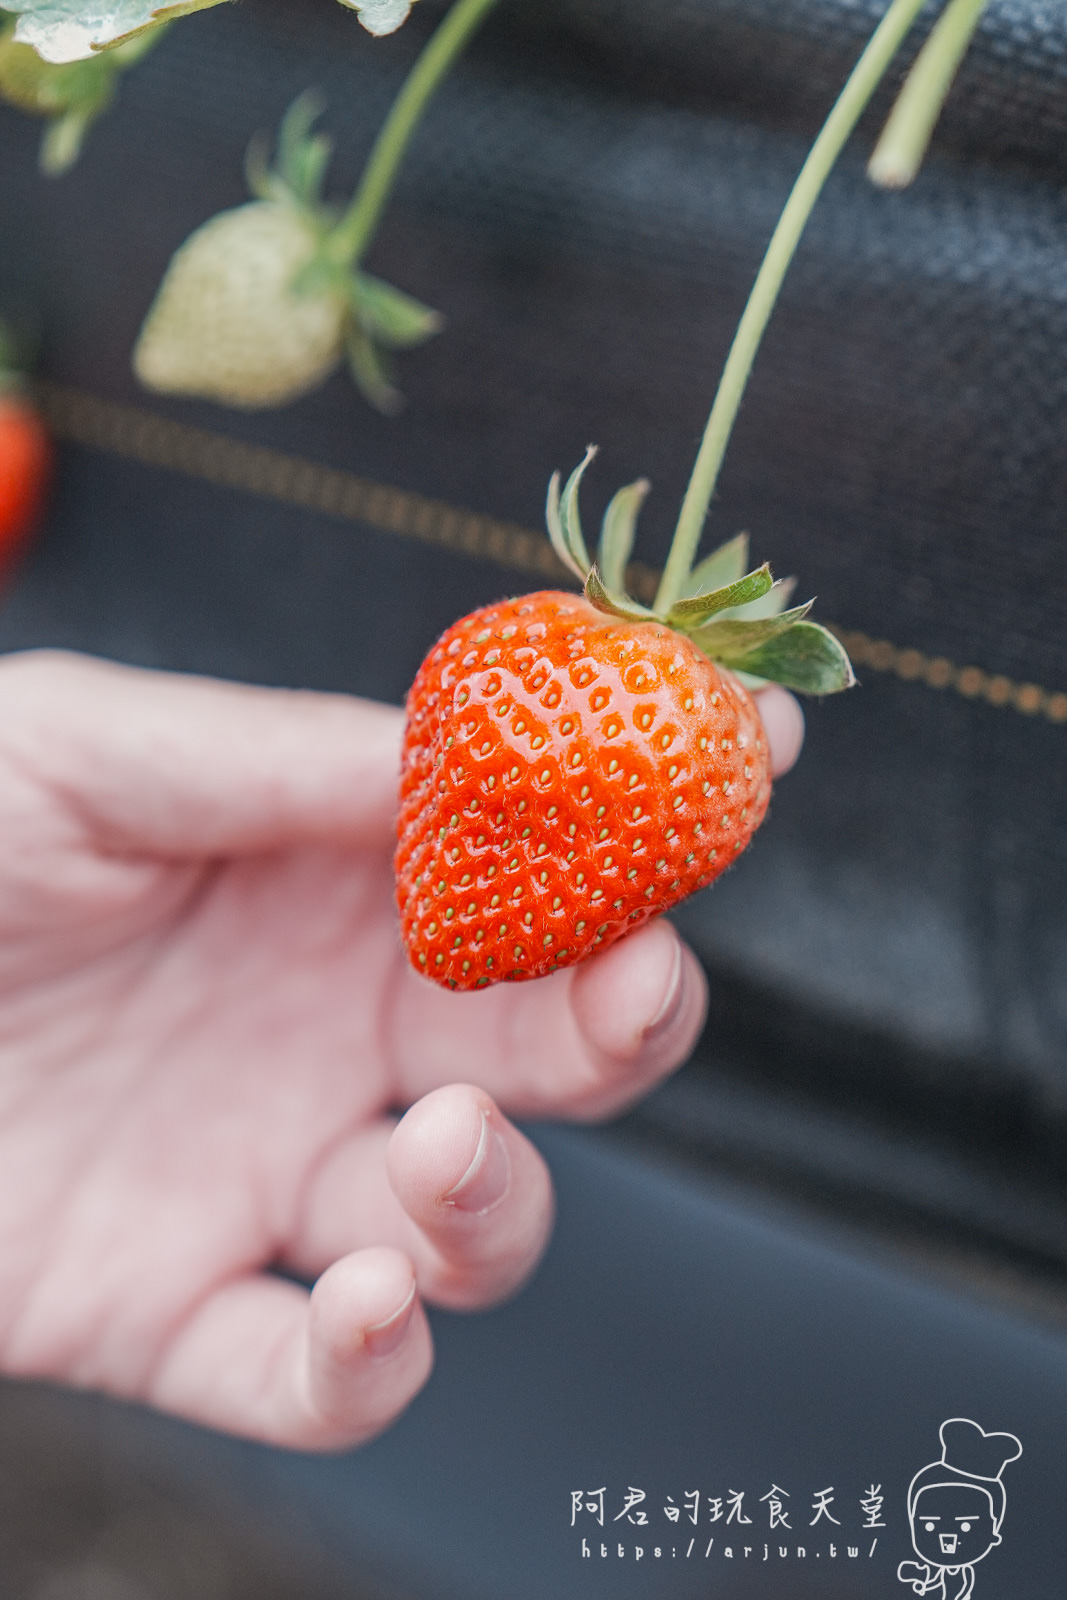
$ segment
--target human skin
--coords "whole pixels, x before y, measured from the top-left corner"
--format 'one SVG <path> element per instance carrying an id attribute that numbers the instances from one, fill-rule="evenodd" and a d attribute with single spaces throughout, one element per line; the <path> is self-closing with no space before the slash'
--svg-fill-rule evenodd
<path id="1" fill-rule="evenodd" d="M 509 1116 L 594 1120 L 621 1111 L 686 1059 L 703 1023 L 706 989 L 697 963 L 666 921 L 654 922 L 582 966 L 536 982 L 455 996 L 413 975 L 396 936 L 391 867 L 401 713 L 349 697 L 260 689 L 121 667 L 75 656 L 38 652 L 0 659 L 0 1371 L 105 1390 L 226 1430 L 297 1449 L 345 1449 L 388 1427 L 428 1378 L 433 1352 L 423 1303 L 473 1311 L 508 1297 L 536 1266 L 552 1227 L 552 1187 L 543 1161 Z M 782 690 L 760 697 L 777 771 L 793 764 L 804 733 L 799 707 Z M 316 1282 L 310 1293 L 270 1268 Z"/>

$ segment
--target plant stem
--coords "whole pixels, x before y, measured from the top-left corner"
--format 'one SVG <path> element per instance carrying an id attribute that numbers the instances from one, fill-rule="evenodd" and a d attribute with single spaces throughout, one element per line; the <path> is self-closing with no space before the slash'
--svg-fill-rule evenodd
<path id="1" fill-rule="evenodd" d="M 352 200 L 332 235 L 331 254 L 340 262 L 355 266 L 368 249 L 411 137 L 437 87 L 497 0 L 456 0 L 427 43 L 409 73 L 380 130 Z"/>
<path id="2" fill-rule="evenodd" d="M 950 0 L 920 52 L 898 96 L 868 166 L 868 174 L 874 183 L 886 188 L 901 188 L 913 182 L 923 161 L 936 124 L 960 64 L 989 0 Z"/>
<path id="3" fill-rule="evenodd" d="M 654 606 L 657 612 L 667 611 L 682 591 L 696 554 L 718 476 L 752 365 L 787 271 L 809 217 L 841 151 L 926 0 L 892 0 L 884 17 L 872 36 L 818 136 L 797 179 L 767 249 L 728 356 L 689 483 Z"/>

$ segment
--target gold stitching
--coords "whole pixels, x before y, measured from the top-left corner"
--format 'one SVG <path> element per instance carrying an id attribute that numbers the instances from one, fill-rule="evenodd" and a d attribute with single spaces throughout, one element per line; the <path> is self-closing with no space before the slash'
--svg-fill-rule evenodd
<path id="1" fill-rule="evenodd" d="M 43 413 L 57 438 L 227 487 L 255 494 L 484 559 L 559 582 L 571 581 L 544 537 L 521 526 L 268 448 L 188 425 L 65 386 L 41 384 L 37 391 Z M 893 674 L 898 678 L 1044 719 L 1060 726 L 1067 725 L 1067 694 L 934 656 L 831 624 L 856 666 Z M 655 593 L 659 574 L 640 562 L 628 568 L 628 585 L 635 598 L 650 603 Z"/>
<path id="2" fill-rule="evenodd" d="M 884 640 L 873 639 L 862 633 L 831 625 L 857 667 L 864 666 L 879 672 L 890 672 L 907 681 L 920 681 L 929 687 L 941 690 L 948 688 L 969 699 L 980 699 L 997 708 L 1008 707 L 1028 716 L 1040 715 L 1057 726 L 1067 724 L 1067 693 L 1052 691 L 1030 682 L 1018 682 L 1001 674 L 992 675 L 973 665 L 959 667 L 945 657 L 931 657 L 911 648 L 901 649 Z"/>

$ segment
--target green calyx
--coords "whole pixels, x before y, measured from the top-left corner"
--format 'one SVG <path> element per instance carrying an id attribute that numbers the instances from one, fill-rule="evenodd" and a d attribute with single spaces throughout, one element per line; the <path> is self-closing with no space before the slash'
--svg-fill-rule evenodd
<path id="1" fill-rule="evenodd" d="M 246 170 L 250 190 L 257 200 L 296 207 L 320 240 L 312 260 L 300 272 L 291 288 L 298 294 L 331 296 L 346 307 L 344 338 L 351 374 L 362 394 L 378 411 L 394 415 L 404 403 L 393 379 L 392 352 L 416 348 L 441 330 L 445 321 L 438 312 L 354 264 L 340 242 L 340 213 L 323 199 L 323 191 L 333 141 L 313 128 L 323 108 L 315 93 L 305 93 L 290 108 L 280 126 L 273 166 L 269 162 L 265 140 L 255 139 L 249 149 Z"/>
<path id="2" fill-rule="evenodd" d="M 546 510 L 549 535 L 558 558 L 583 585 L 585 596 L 595 608 L 628 624 L 658 622 L 688 636 L 709 659 L 738 674 L 752 686 L 773 682 L 803 693 L 826 695 L 851 687 L 856 682 L 847 653 L 832 632 L 807 618 L 812 602 L 789 607 L 794 580 L 775 582 L 767 563 L 748 571 L 748 536 L 741 533 L 694 566 L 682 584 L 680 598 L 658 610 L 643 606 L 625 591 L 625 575 L 634 540 L 638 515 L 650 485 L 642 479 L 619 490 L 606 510 L 595 560 L 590 558 L 582 530 L 578 499 L 581 480 L 596 451 L 592 446 L 563 486 L 559 472 L 550 481 Z"/>

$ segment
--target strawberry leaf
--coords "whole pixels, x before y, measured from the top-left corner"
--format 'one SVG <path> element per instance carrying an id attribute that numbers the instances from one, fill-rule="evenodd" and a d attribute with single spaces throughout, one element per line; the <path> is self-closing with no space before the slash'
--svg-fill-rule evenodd
<path id="1" fill-rule="evenodd" d="M 684 631 L 691 632 L 716 613 L 761 598 L 772 589 L 773 581 L 768 563 L 762 566 L 734 583 L 694 597 L 676 601 L 666 616 L 667 623 Z"/>
<path id="2" fill-rule="evenodd" d="M 777 683 L 800 692 L 821 695 L 835 693 L 853 686 L 856 681 L 848 656 L 840 642 L 823 626 L 807 621 L 800 621 L 767 642 L 729 661 L 731 667 L 754 677 Z"/>
<path id="3" fill-rule="evenodd" d="M 223 0 L 179 0 L 175 3 L 158 5 L 151 0 L 5 0 L 5 9 L 18 14 L 19 18 L 15 33 L 16 40 L 32 46 L 46 62 L 65 63 L 91 57 L 94 52 L 109 48 L 162 23 L 219 4 Z"/>
<path id="4" fill-rule="evenodd" d="M 737 663 L 739 658 L 781 634 L 805 618 L 814 602 L 809 602 L 774 616 L 740 619 L 734 614 L 717 618 L 693 634 L 692 639 L 709 658 L 730 665 Z"/>
<path id="5" fill-rule="evenodd" d="M 749 537 L 747 533 L 742 532 L 703 559 L 692 571 L 682 591 L 681 598 L 690 598 L 736 582 L 745 574 L 748 561 Z"/>
<path id="6" fill-rule="evenodd" d="M 621 591 L 625 590 L 625 575 L 635 536 L 637 519 L 644 500 L 651 488 L 647 479 L 640 479 L 618 491 L 609 504 L 604 516 L 598 554 L 598 564 L 605 584 L 609 590 Z"/>
<path id="7" fill-rule="evenodd" d="M 355 10 L 363 27 L 374 36 L 383 36 L 393 33 L 406 19 L 409 13 L 412 0 L 339 0 L 349 9 Z"/>
<path id="8" fill-rule="evenodd" d="M 440 332 L 444 325 L 444 318 L 438 312 L 382 280 L 361 272 L 352 279 L 351 294 L 353 310 L 369 336 L 386 347 L 399 349 L 414 348 Z"/>

